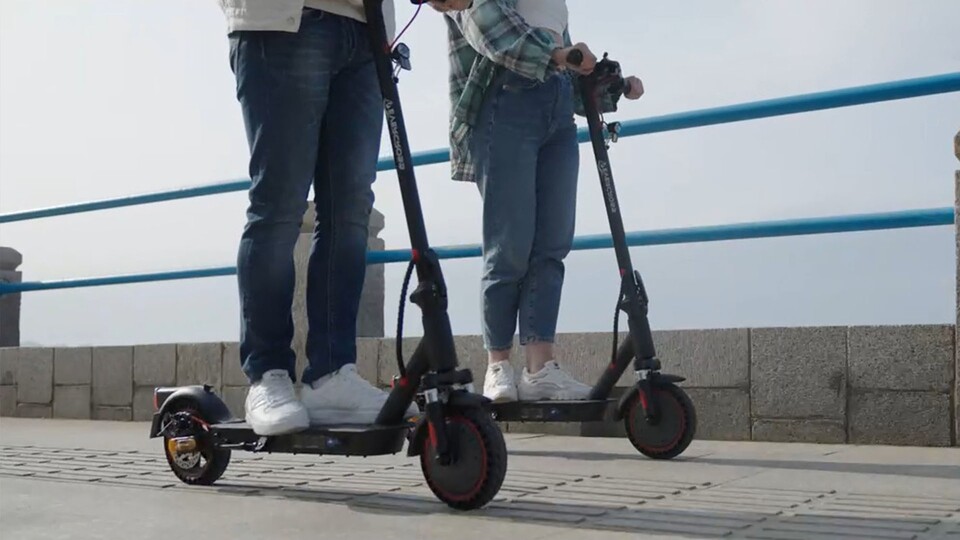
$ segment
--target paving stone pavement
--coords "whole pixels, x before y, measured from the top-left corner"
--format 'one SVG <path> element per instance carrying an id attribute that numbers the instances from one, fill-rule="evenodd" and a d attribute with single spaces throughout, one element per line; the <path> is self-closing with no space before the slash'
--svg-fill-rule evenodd
<path id="1" fill-rule="evenodd" d="M 590 440 L 549 437 L 531 437 L 507 444 L 522 447 L 530 457 L 516 459 L 497 498 L 484 510 L 465 514 L 451 511 L 429 492 L 416 460 L 384 458 L 358 459 L 283 455 L 263 455 L 235 452 L 224 477 L 213 487 L 183 486 L 170 472 L 160 449 L 96 449 L 66 444 L 12 444 L 4 439 L 0 448 L 0 486 L 10 485 L 5 479 L 82 484 L 102 489 L 136 488 L 174 493 L 200 493 L 212 498 L 235 497 L 296 501 L 338 505 L 395 516 L 450 515 L 462 521 L 464 527 L 482 527 L 491 520 L 509 523 L 538 524 L 583 532 L 592 538 L 609 531 L 671 538 L 739 538 L 780 540 L 841 538 L 846 539 L 960 539 L 960 460 L 957 464 L 956 489 L 947 489 L 945 493 L 870 489 L 869 484 L 852 483 L 849 489 L 801 487 L 797 484 L 751 486 L 748 482 L 705 475 L 703 481 L 640 475 L 626 467 L 614 475 L 611 465 L 623 459 L 625 454 L 609 453 L 610 463 L 602 464 L 602 451 L 594 456 L 582 451 L 580 461 L 569 459 L 566 467 L 555 467 L 556 456 L 536 458 L 537 449 L 565 440 L 590 447 Z M 719 452 L 702 452 L 689 462 L 718 460 Z M 949 482 L 952 468 L 943 468 Z M 1 509 L 8 524 L 12 515 Z M 657 464 L 636 456 L 637 462 Z M 739 443 L 740 448 L 751 448 L 749 443 Z M 611 444 L 597 440 L 594 445 Z M 789 449 L 791 445 L 771 445 Z"/>

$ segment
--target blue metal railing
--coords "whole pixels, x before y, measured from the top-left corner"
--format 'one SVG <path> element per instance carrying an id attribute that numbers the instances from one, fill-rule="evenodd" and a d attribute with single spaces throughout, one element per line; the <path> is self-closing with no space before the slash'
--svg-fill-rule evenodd
<path id="1" fill-rule="evenodd" d="M 920 210 L 773 221 L 631 232 L 626 234 L 629 246 L 643 246 L 808 235 L 949 225 L 954 222 L 954 208 L 946 207 Z M 16 284 L 0 284 L 0 294 L 9 293 L 178 280 L 236 275 L 236 266 L 212 268 L 38 282 L 28 282 Z M 458 259 L 479 257 L 481 253 L 480 245 L 465 245 L 434 248 L 441 259 Z M 410 261 L 410 250 L 403 249 L 370 252 L 367 259 L 368 264 L 384 264 Z M 592 235 L 575 238 L 573 250 L 591 250 L 612 248 L 612 238 L 608 235 Z"/>
<path id="2" fill-rule="evenodd" d="M 960 72 L 938 75 L 759 101 L 621 122 L 621 137 L 625 137 L 671 131 L 809 112 L 960 91 Z M 249 179 L 226 182 L 162 192 L 16 212 L 0 214 L 0 224 L 183 199 L 247 190 L 250 185 Z M 420 166 L 449 162 L 449 149 L 443 148 L 413 154 L 413 165 Z M 394 166 L 392 155 L 379 159 L 378 171 L 392 170 Z M 589 141 L 589 133 L 581 128 L 578 139 L 581 143 Z"/>
<path id="3" fill-rule="evenodd" d="M 960 91 L 960 72 L 938 75 L 780 98 L 621 122 L 621 137 L 632 136 L 750 120 Z M 954 222 L 954 209 L 948 207 L 897 212 L 722 225 L 627 233 L 628 243 L 633 246 L 715 241 L 949 225 Z M 0 214 L 0 224 L 219 194 L 246 190 L 251 183 L 248 179 L 189 188 L 25 211 Z M 200 278 L 234 275 L 236 267 L 213 268 L 16 284 L 0 283 L 0 294 L 33 291 Z M 603 249 L 613 246 L 609 235 L 577 237 L 574 243 L 574 250 Z M 414 154 L 413 161 L 417 167 L 449 161 L 449 149 L 438 149 Z M 480 256 L 479 245 L 436 248 L 441 258 L 467 258 Z M 369 264 L 409 261 L 409 250 L 391 250 L 371 253 L 368 259 Z M 378 163 L 378 171 L 393 169 L 392 157 L 382 157 Z M 589 134 L 580 129 L 579 142 L 589 141 Z"/>

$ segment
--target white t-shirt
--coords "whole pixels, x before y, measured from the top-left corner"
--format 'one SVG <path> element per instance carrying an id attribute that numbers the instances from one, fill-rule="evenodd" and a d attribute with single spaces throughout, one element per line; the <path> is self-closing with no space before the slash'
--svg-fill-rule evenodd
<path id="1" fill-rule="evenodd" d="M 562 43 L 562 37 L 568 25 L 569 14 L 565 0 L 517 0 L 517 11 L 531 27 L 546 29 L 554 34 L 558 44 Z"/>

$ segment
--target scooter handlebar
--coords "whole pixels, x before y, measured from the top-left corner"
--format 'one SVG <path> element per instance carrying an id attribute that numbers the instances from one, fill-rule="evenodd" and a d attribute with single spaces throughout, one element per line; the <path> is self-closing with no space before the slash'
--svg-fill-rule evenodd
<path id="1" fill-rule="evenodd" d="M 630 86 L 626 80 L 621 75 L 619 63 L 608 59 L 606 53 L 603 59 L 597 63 L 593 73 L 589 76 L 594 77 L 598 88 L 602 88 L 605 91 L 617 94 L 625 94 L 629 92 Z M 576 66 L 580 66 L 584 59 L 583 53 L 580 49 L 574 48 L 568 52 L 566 60 L 570 65 Z"/>

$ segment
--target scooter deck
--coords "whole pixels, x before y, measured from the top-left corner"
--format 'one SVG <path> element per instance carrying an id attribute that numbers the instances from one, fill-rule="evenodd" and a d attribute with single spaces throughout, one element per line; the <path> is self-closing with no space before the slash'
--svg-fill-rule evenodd
<path id="1" fill-rule="evenodd" d="M 494 418 L 499 421 L 539 422 L 584 422 L 605 421 L 611 419 L 616 407 L 617 401 L 613 399 L 600 400 L 556 401 L 547 400 L 543 401 L 510 402 L 492 403 L 492 409 Z"/>
<path id="2" fill-rule="evenodd" d="M 371 456 L 399 453 L 413 424 L 405 424 L 394 426 L 366 425 L 336 425 L 314 426 L 302 431 L 284 435 L 265 437 L 256 434 L 248 424 L 241 420 L 211 425 L 210 430 L 218 447 L 252 451 L 257 452 L 357 456 Z"/>

